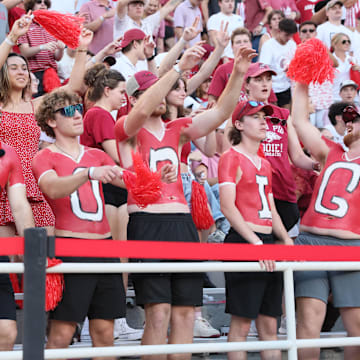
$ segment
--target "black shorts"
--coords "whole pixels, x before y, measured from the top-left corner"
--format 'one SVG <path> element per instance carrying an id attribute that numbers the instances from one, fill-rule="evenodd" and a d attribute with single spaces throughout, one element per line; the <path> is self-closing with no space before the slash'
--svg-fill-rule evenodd
<path id="1" fill-rule="evenodd" d="M 137 304 L 142 306 L 146 304 L 157 303 L 168 303 L 173 305 L 186 306 L 202 306 L 203 284 L 203 273 L 134 273 L 132 277 L 134 284 Z M 197 231 L 190 214 L 162 214 L 140 213 L 131 213 L 129 219 L 128 228 L 127 232 L 128 236 L 128 241 L 135 240 L 169 241 L 182 242 L 199 242 Z M 142 262 L 167 261 L 169 260 L 161 260 L 135 259 L 134 261 Z"/>
<path id="2" fill-rule="evenodd" d="M 165 35 L 164 39 L 172 38 L 175 37 L 174 28 L 171 26 L 165 26 Z"/>
<path id="3" fill-rule="evenodd" d="M 283 224 L 287 231 L 289 231 L 298 221 L 300 217 L 300 215 L 297 203 L 293 203 L 286 201 L 275 199 L 274 200 L 275 204 L 277 212 L 278 212 Z"/>
<path id="4" fill-rule="evenodd" d="M 62 321 L 83 322 L 86 316 L 90 319 L 113 319 L 125 317 L 126 311 L 126 297 L 123 285 L 122 274 L 110 274 L 94 273 L 92 274 L 64 274 L 64 288 L 63 297 L 58 306 L 49 314 L 49 318 Z M 89 258 L 65 257 L 60 259 L 64 262 L 79 262 L 83 263 L 104 262 L 119 262 L 119 259 L 99 258 Z"/>
<path id="5" fill-rule="evenodd" d="M 226 289 L 226 305 L 225 312 L 237 316 L 252 319 L 256 319 L 259 314 L 274 317 L 280 316 L 282 312 L 281 303 L 282 305 L 282 297 L 283 281 L 281 272 L 230 272 L 225 273 Z M 232 227 L 224 241 L 226 243 L 249 243 L 243 239 Z M 264 244 L 274 244 L 272 234 L 256 234 L 260 237 Z"/>
<path id="6" fill-rule="evenodd" d="M 15 320 L 16 322 L 16 305 L 15 301 L 13 288 L 8 274 L 0 274 L 0 319 Z M 6 256 L 0 256 L 0 262 L 9 262 L 9 258 Z"/>
<path id="7" fill-rule="evenodd" d="M 277 98 L 277 105 L 280 107 L 291 103 L 291 88 L 288 89 L 282 92 L 276 93 L 275 94 Z"/>
<path id="8" fill-rule="evenodd" d="M 122 205 L 127 203 L 127 190 L 113 185 L 111 184 L 103 184 L 103 187 L 104 201 L 106 205 L 111 205 L 116 207 L 120 207 Z"/>

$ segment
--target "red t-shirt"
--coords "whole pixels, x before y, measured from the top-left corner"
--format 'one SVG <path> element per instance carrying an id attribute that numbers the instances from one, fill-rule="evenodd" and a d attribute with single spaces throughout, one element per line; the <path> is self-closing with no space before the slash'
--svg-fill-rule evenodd
<path id="1" fill-rule="evenodd" d="M 91 233 L 100 235 L 104 235 L 110 232 L 110 228 L 105 213 L 102 185 L 98 180 L 92 180 L 86 182 L 70 195 L 63 198 L 55 199 L 51 199 L 44 194 L 55 215 L 55 229 L 60 230 L 65 230 L 77 233 Z M 81 152 L 77 161 L 70 157 L 64 154 L 52 151 L 46 148 L 37 153 L 33 160 L 33 172 L 39 183 L 44 174 L 50 171 L 55 171 L 59 177 L 71 175 L 86 168 L 94 166 L 115 165 L 114 161 L 104 152 L 93 148 L 81 147 Z"/>
<path id="2" fill-rule="evenodd" d="M 262 143 L 263 151 L 266 158 L 271 164 L 273 172 L 273 188 L 274 198 L 285 201 L 296 203 L 296 186 L 288 156 L 288 135 L 286 126 L 279 124 L 276 125 L 272 124 L 270 120 L 267 120 L 267 137 Z M 273 116 L 284 120 L 289 117 L 289 110 L 275 106 L 272 107 L 274 111 Z"/>
<path id="3" fill-rule="evenodd" d="M 115 126 L 115 122 L 111 114 L 107 111 L 99 107 L 96 106 L 89 109 L 86 113 L 84 117 L 84 131 L 80 138 L 80 143 L 86 146 L 102 149 L 102 143 L 106 140 L 111 140 L 115 139 L 115 134 L 114 130 Z"/>
<path id="4" fill-rule="evenodd" d="M 300 18 L 296 21 L 300 24 L 305 21 L 310 21 L 314 13 L 314 9 L 316 4 L 319 0 L 297 0 L 296 5 L 300 13 Z"/>
<path id="5" fill-rule="evenodd" d="M 248 156 L 235 148 L 231 148 L 222 155 L 219 162 L 218 177 L 220 187 L 225 185 L 232 184 L 236 185 L 236 195 L 235 204 L 245 221 L 256 225 L 267 226 L 272 226 L 272 217 L 269 202 L 269 196 L 272 192 L 272 182 L 271 165 L 266 159 L 260 158 L 260 167 L 258 168 Z M 236 177 L 239 167 L 241 171 L 241 179 L 237 182 Z"/>
<path id="6" fill-rule="evenodd" d="M 350 231 L 360 236 L 359 208 L 360 198 L 360 189 L 359 185 L 360 177 L 360 158 L 355 159 L 350 161 L 341 145 L 329 141 L 324 139 L 329 146 L 330 150 L 328 154 L 325 166 L 315 184 L 315 186 L 309 207 L 302 218 L 301 224 L 310 227 L 325 229 Z"/>
<path id="7" fill-rule="evenodd" d="M 5 152 L 4 156 L 0 157 L 0 190 L 1 192 L 5 189 L 7 185 L 10 187 L 17 184 L 21 184 L 24 185 L 24 178 L 22 173 L 22 169 L 20 160 L 14 149 L 6 144 L 2 144 L 2 147 Z"/>
<path id="8" fill-rule="evenodd" d="M 269 4 L 267 0 L 247 0 L 245 4 L 245 26 L 249 31 L 253 32 L 253 31 L 257 25 L 261 22 L 264 16 L 265 12 L 265 8 L 269 6 Z"/>
<path id="9" fill-rule="evenodd" d="M 136 135 L 137 143 L 137 148 L 143 159 L 149 166 L 152 171 L 160 170 L 163 165 L 170 163 L 174 165 L 177 169 L 177 181 L 170 184 L 162 183 L 162 196 L 155 204 L 181 203 L 188 205 L 184 196 L 180 170 L 180 162 L 179 145 L 182 129 L 192 124 L 192 118 L 180 118 L 163 124 L 164 129 L 161 139 L 143 127 Z M 115 134 L 117 142 L 125 142 L 129 137 L 126 133 L 124 127 L 126 116 L 124 116 L 115 124 Z M 132 205 L 136 204 L 130 193 L 128 195 L 128 205 Z M 121 154 L 119 153 L 120 163 L 121 161 Z"/>

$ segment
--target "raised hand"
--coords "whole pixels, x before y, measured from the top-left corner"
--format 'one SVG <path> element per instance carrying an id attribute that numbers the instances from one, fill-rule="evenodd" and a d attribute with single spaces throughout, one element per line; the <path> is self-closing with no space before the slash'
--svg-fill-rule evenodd
<path id="1" fill-rule="evenodd" d="M 205 42 L 204 41 L 200 41 L 192 47 L 186 50 L 181 58 L 180 62 L 179 63 L 179 68 L 183 71 L 190 70 L 195 66 L 196 66 L 203 56 L 205 55 L 206 51 L 201 45 Z"/>
<path id="2" fill-rule="evenodd" d="M 149 35 L 145 37 L 144 42 L 144 53 L 146 58 L 148 58 L 152 56 L 154 51 L 155 45 L 150 36 L 151 35 Z"/>
<path id="3" fill-rule="evenodd" d="M 12 41 L 16 42 L 19 37 L 27 33 L 32 22 L 31 10 L 28 13 L 20 18 L 14 22 L 13 26 L 8 36 Z"/>
<path id="4" fill-rule="evenodd" d="M 106 45 L 102 50 L 106 56 L 113 55 L 122 50 L 121 43 L 121 42 L 123 38 L 122 36 L 117 39 Z"/>
<path id="5" fill-rule="evenodd" d="M 233 71 L 236 71 L 240 73 L 245 74 L 251 64 L 253 57 L 254 59 L 257 55 L 256 51 L 254 49 L 246 47 L 240 47 L 236 55 L 235 55 Z"/>
<path id="6" fill-rule="evenodd" d="M 87 49 L 91 42 L 93 38 L 93 32 L 90 30 L 85 28 L 81 28 L 81 33 L 79 37 L 79 48 L 82 49 Z"/>
<path id="7" fill-rule="evenodd" d="M 224 48 L 228 45 L 230 38 L 229 34 L 228 33 L 228 28 L 229 22 L 226 22 L 225 27 L 224 25 L 224 21 L 221 21 L 220 30 L 216 32 L 215 40 L 216 42 L 216 46 L 220 46 L 220 47 Z"/>
<path id="8" fill-rule="evenodd" d="M 194 21 L 191 27 L 187 27 L 184 29 L 182 37 L 187 42 L 192 40 L 202 31 L 198 27 L 200 20 L 199 16 L 197 16 Z"/>

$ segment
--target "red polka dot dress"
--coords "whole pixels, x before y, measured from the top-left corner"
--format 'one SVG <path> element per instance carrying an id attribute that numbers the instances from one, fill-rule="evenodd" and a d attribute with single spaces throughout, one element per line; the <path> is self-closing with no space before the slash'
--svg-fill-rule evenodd
<path id="1" fill-rule="evenodd" d="M 32 209 L 35 222 L 35 226 L 39 227 L 50 226 L 54 226 L 55 219 L 50 207 L 44 197 L 38 186 L 32 171 L 32 161 L 38 150 L 39 139 L 40 135 L 40 129 L 36 122 L 34 113 L 17 113 L 2 111 L 0 119 L 0 140 L 6 144 L 12 146 L 18 155 L 21 161 L 22 169 L 25 181 L 27 197 Z M 6 225 L 14 221 L 5 190 L 0 197 L 0 225 Z"/>

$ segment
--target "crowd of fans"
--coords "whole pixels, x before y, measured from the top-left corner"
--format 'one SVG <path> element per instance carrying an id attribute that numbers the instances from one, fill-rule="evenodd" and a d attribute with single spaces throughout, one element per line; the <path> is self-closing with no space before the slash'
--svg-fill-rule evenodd
<path id="1" fill-rule="evenodd" d="M 14 180 L 0 184 L 4 189 L 0 199 L 0 236 L 22 234 L 24 227 L 41 226 L 57 236 L 100 239 L 110 237 L 121 240 L 163 240 L 172 235 L 172 241 L 229 242 L 261 244 L 277 241 L 291 245 L 299 233 L 300 219 L 310 205 L 315 183 L 333 148 L 328 142 L 338 144 L 337 152 L 352 150 L 352 142 L 343 139 L 351 132 L 346 122 L 354 123 L 358 115 L 360 76 L 360 0 L 116 0 L 51 0 L 3 0 L 0 4 L 0 104 L 1 108 L 0 141 L 14 149 L 20 159 L 26 194 L 13 189 Z M 105 295 L 117 294 L 117 298 L 104 303 L 112 311 L 99 310 L 102 297 L 97 292 L 94 300 L 77 301 L 82 310 L 68 311 L 75 299 L 66 297 L 50 315 L 51 323 L 48 341 L 49 348 L 67 346 L 79 324 L 88 316 L 83 328 L 82 339 L 90 335 L 95 346 L 110 346 L 114 338 L 135 340 L 142 338 L 144 344 L 165 343 L 169 322 L 171 326 L 169 342 L 190 342 L 193 337 L 217 337 L 221 334 L 202 316 L 202 286 L 215 286 L 206 276 L 163 274 L 156 276 L 132 275 L 129 283 L 135 287 L 137 304 L 145 307 L 145 330 L 130 328 L 126 323 L 124 307 L 113 305 L 124 301 L 124 290 L 129 286 L 126 274 L 111 281 L 122 283 Z M 285 317 L 281 310 L 282 282 L 279 273 L 265 280 L 254 273 L 230 274 L 226 275 L 227 297 L 226 311 L 232 315 L 229 341 L 245 340 L 255 318 L 260 338 L 269 340 L 277 337 L 276 319 L 281 317 L 282 331 Z M 298 46 L 312 38 L 322 40 L 336 73 L 334 81 L 299 87 L 287 77 L 287 70 Z M 153 171 L 162 163 L 162 181 L 167 184 L 159 202 L 141 210 L 120 179 L 120 168 L 132 168 L 131 152 L 138 149 Z M 39 9 L 71 13 L 85 19 L 78 49 L 71 49 L 26 14 Z M 204 188 L 213 225 L 207 228 L 196 227 L 188 211 L 196 200 L 192 190 L 195 181 Z M 302 320 L 316 319 L 316 328 L 299 323 L 299 337 L 317 336 L 326 312 L 320 305 L 300 300 L 298 309 Z M 5 330 L 0 325 L 1 349 L 11 349 L 16 337 L 15 315 L 0 318 L 10 322 Z M 341 302 L 335 299 L 349 333 L 359 336 L 357 326 L 351 326 L 352 313 L 345 309 L 360 306 L 356 301 Z M 97 227 L 65 224 L 62 207 L 84 221 L 105 223 Z M 90 280 L 68 278 L 64 284 L 71 290 L 96 287 Z M 83 131 L 59 125 L 61 119 L 77 118 L 81 130 L 83 114 Z M 259 187 L 261 206 L 258 216 L 253 211 L 254 184 Z M 359 235 L 355 230 L 351 234 L 335 233 L 336 238 L 351 239 L 354 246 Z M 248 116 L 263 119 L 262 129 L 256 129 L 246 120 Z M 60 89 L 47 88 L 46 79 L 54 76 L 61 85 Z M 317 350 L 306 350 L 300 354 L 303 359 L 317 358 Z M 102 216 L 102 191 L 96 188 L 98 181 L 103 182 L 105 221 Z M 77 167 L 51 157 L 55 154 L 70 158 Z M 229 183 L 240 184 L 248 195 L 229 187 Z M 274 269 L 274 262 L 260 262 L 271 274 Z M 311 298 L 303 287 L 299 287 L 298 298 Z M 228 355 L 231 360 L 243 359 L 244 354 L 237 352 Z M 237 153 L 250 153 L 253 148 L 260 149 L 245 160 Z M 265 131 L 265 136 L 254 139 L 250 131 Z M 347 359 L 355 359 L 359 350 L 349 349 Z M 262 173 L 253 178 L 250 163 Z M 258 283 L 254 297 L 241 296 L 253 292 L 253 282 Z M 280 352 L 268 351 L 269 358 L 278 358 Z M 301 124 L 301 117 L 310 121 L 308 129 Z M 114 333 L 112 324 L 100 319 L 116 319 Z M 308 281 L 303 273 L 297 279 L 302 284 Z M 343 118 L 345 113 L 355 114 L 351 121 Z M 238 162 L 242 174 L 231 171 Z M 265 191 L 269 183 L 261 179 L 271 177 L 271 189 Z M 94 198 L 86 205 L 80 198 L 80 193 L 85 199 Z M 306 139 L 306 130 L 318 149 Z M 28 206 L 14 198 L 28 199 Z M 317 295 L 325 304 L 329 298 Z M 77 191 L 88 182 L 87 190 Z M 312 234 L 311 225 L 307 224 L 307 231 Z M 260 159 L 266 159 L 264 169 Z M 321 133 L 321 141 L 314 131 Z"/>

